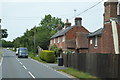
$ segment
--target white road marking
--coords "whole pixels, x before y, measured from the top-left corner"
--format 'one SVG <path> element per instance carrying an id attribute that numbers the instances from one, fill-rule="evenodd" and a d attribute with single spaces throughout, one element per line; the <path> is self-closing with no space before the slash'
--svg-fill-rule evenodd
<path id="1" fill-rule="evenodd" d="M 36 78 L 35 77 L 29 70 L 28 72 L 32 78 Z"/>
<path id="2" fill-rule="evenodd" d="M 19 63 L 22 65 L 22 63 L 20 61 Z"/>
<path id="3" fill-rule="evenodd" d="M 23 68 L 27 70 L 27 69 L 23 64 Z"/>
<path id="4" fill-rule="evenodd" d="M 0 63 L 0 67 L 1 66 L 3 61 L 3 56 Z"/>
<path id="5" fill-rule="evenodd" d="M 16 59 L 19 61 L 17 57 Z"/>

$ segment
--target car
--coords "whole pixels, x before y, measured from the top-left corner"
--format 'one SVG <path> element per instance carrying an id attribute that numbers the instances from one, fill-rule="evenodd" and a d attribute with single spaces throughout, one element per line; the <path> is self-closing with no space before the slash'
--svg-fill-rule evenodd
<path id="1" fill-rule="evenodd" d="M 8 50 L 11 48 L 6 48 Z"/>
<path id="2" fill-rule="evenodd" d="M 19 48 L 18 51 L 18 58 L 25 57 L 23 58 L 28 58 L 28 49 L 26 48 Z"/>

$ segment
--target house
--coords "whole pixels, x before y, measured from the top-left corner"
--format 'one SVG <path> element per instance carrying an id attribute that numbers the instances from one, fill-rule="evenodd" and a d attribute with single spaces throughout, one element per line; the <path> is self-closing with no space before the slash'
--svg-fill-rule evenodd
<path id="1" fill-rule="evenodd" d="M 64 52 L 65 51 L 69 49 L 72 53 L 73 51 L 73 53 L 77 52 L 76 46 L 77 44 L 77 40 L 76 42 L 78 32 L 88 34 L 89 32 L 86 28 L 82 26 L 82 18 L 78 17 L 76 17 L 75 20 L 75 25 L 73 26 L 70 25 L 72 24 L 68 22 L 68 18 L 66 21 L 65 26 L 63 29 L 59 26 L 61 25 L 58 25 L 58 29 L 59 29 L 57 33 L 51 37 L 50 44 L 51 47 L 53 45 L 56 44 L 58 48 L 62 48 Z"/>
<path id="2" fill-rule="evenodd" d="M 118 0 L 108 0 L 104 2 L 104 11 L 105 11 L 104 15 L 103 28 L 101 28 L 97 30 L 94 32 L 90 33 L 86 28 L 82 26 L 82 18 L 75 18 L 75 25 L 73 26 L 71 26 L 71 22 L 70 24 L 67 19 L 66 24 L 66 25 L 65 29 L 62 29 L 59 24 L 58 29 L 60 30 L 54 35 L 51 38 L 51 42 L 50 46 L 54 45 L 55 44 L 60 48 L 64 49 L 62 50 L 64 51 L 69 49 L 71 52 L 78 53 L 106 53 L 119 54 L 120 52 L 120 3 L 118 3 Z M 112 1 L 114 2 L 111 2 Z"/>
<path id="3" fill-rule="evenodd" d="M 120 12 L 120 7 L 118 5 L 120 5 L 120 4 L 118 4 L 118 0 L 113 0 L 115 2 L 111 2 L 109 1 L 113 1 L 111 0 L 109 0 L 105 2 L 104 5 L 105 6 L 104 10 L 105 8 L 104 12 L 105 10 L 104 17 L 104 23 L 103 28 L 101 28 L 92 33 L 91 32 L 88 36 L 89 43 L 87 44 L 89 44 L 89 48 L 88 52 L 91 53 L 112 53 L 119 54 L 120 52 L 120 14 L 119 10 Z"/>

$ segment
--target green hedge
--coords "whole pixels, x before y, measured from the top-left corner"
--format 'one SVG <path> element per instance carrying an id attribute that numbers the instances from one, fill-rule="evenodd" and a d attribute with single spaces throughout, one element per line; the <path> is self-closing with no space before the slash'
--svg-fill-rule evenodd
<path id="1" fill-rule="evenodd" d="M 53 51 L 44 50 L 40 52 L 40 58 L 45 61 L 49 63 L 54 63 L 55 62 L 55 58 L 54 51 Z"/>

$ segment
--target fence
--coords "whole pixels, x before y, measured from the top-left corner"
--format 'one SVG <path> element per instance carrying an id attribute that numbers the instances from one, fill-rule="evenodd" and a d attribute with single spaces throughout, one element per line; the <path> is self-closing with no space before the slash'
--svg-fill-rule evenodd
<path id="1" fill-rule="evenodd" d="M 70 55 L 66 54 L 63 54 L 63 63 L 65 67 L 71 67 L 84 72 L 87 72 L 95 76 L 102 78 L 120 78 L 120 55 L 110 54 L 89 54 L 91 53 L 87 54 L 82 54 L 82 53 L 80 54 L 68 54 Z"/>

